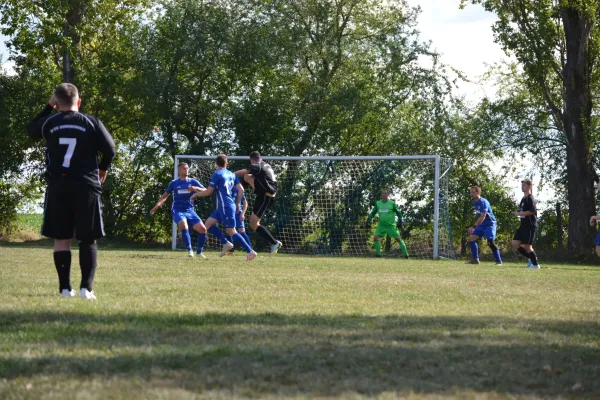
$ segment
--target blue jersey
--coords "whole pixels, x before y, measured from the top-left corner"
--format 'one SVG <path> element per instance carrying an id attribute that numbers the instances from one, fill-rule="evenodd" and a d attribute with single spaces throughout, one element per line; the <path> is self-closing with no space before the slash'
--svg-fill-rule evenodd
<path id="1" fill-rule="evenodd" d="M 496 226 L 496 219 L 493 213 L 490 203 L 484 198 L 480 198 L 478 201 L 473 201 L 475 212 L 478 218 L 480 217 L 481 213 L 485 212 L 486 216 L 480 226 L 484 227 L 489 226 Z"/>
<path id="2" fill-rule="evenodd" d="M 185 180 L 177 179 L 170 182 L 166 190 L 166 192 L 170 194 L 173 193 L 173 201 L 171 211 L 185 211 L 193 208 L 193 203 L 190 199 L 194 192 L 189 190 L 188 188 L 190 185 L 202 188 L 205 188 L 198 181 L 194 179 L 186 178 Z"/>
<path id="3" fill-rule="evenodd" d="M 241 182 L 234 173 L 226 169 L 219 169 L 212 175 L 209 186 L 214 188 L 216 194 L 217 210 L 234 209 L 235 211 L 235 199 L 233 196 L 233 188 Z"/>

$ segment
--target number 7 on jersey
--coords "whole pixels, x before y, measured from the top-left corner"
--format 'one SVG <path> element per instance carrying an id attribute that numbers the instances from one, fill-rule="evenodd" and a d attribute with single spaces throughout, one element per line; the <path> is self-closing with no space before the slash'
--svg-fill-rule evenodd
<path id="1" fill-rule="evenodd" d="M 75 138 L 59 138 L 59 144 L 68 146 L 64 158 L 62 166 L 69 169 L 70 165 L 71 159 L 75 149 L 77 143 L 77 139 Z"/>

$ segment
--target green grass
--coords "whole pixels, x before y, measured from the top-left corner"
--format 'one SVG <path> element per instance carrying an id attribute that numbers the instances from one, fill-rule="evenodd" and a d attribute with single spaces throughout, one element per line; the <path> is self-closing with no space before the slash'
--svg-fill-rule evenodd
<path id="1" fill-rule="evenodd" d="M 261 257 L 246 265 L 241 255 L 219 259 L 213 254 L 208 261 L 186 258 L 184 252 L 101 250 L 95 288 L 98 302 L 59 298 L 51 249 L 6 244 L 0 247 L 0 399 L 75 398 L 94 399 L 283 398 L 325 397 L 330 398 L 497 398 L 600 397 L 600 268 L 545 264 L 541 271 L 526 270 L 516 264 L 467 266 L 459 262 L 354 258 Z M 73 268 L 73 283 L 78 287 L 79 271 Z"/>

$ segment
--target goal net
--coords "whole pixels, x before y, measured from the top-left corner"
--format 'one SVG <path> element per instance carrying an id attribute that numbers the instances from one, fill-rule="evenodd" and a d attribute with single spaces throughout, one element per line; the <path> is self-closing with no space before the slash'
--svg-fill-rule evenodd
<path id="1" fill-rule="evenodd" d="M 451 161 L 437 156 L 289 157 L 262 157 L 271 165 L 277 177 L 278 189 L 274 207 L 264 215 L 261 221 L 283 245 L 281 252 L 294 254 L 337 255 L 365 256 L 375 254 L 372 244 L 377 222 L 376 216 L 370 226 L 366 226 L 367 218 L 385 188 L 390 192 L 389 198 L 395 201 L 404 215 L 404 225 L 400 232 L 411 257 L 428 258 L 456 258 L 452 242 L 447 196 L 449 175 Z M 215 156 L 178 155 L 175 159 L 174 178 L 177 179 L 177 165 L 181 162 L 188 162 L 191 176 L 207 187 L 215 168 Z M 246 231 L 250 237 L 254 248 L 259 252 L 268 250 L 268 243 L 256 235 L 248 225 L 255 195 L 251 187 L 247 186 L 246 191 L 249 207 L 246 216 Z M 196 213 L 205 221 L 215 208 L 214 199 L 205 198 L 195 202 Z M 383 256 L 402 257 L 397 241 L 382 238 L 381 247 Z M 230 171 L 249 167 L 249 157 L 228 157 Z M 173 249 L 184 248 L 178 228 L 173 224 Z M 208 234 L 206 248 L 220 249 L 220 244 L 212 235 Z"/>

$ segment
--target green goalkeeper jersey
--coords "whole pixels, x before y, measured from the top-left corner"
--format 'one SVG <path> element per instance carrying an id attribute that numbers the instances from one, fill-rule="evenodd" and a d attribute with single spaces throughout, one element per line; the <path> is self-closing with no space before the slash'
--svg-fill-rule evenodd
<path id="1" fill-rule="evenodd" d="M 371 220 L 379 212 L 379 226 L 384 227 L 395 228 L 396 224 L 396 220 L 395 216 L 397 215 L 400 222 L 403 218 L 402 213 L 394 201 L 389 199 L 385 202 L 381 201 L 382 200 L 377 201 L 374 208 L 369 215 L 368 219 Z"/>

